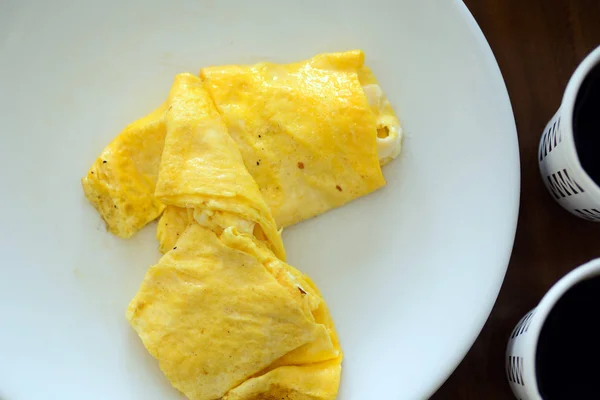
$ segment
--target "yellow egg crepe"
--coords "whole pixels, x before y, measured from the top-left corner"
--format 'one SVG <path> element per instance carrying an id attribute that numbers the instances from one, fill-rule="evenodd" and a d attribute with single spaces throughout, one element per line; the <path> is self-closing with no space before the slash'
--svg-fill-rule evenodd
<path id="1" fill-rule="evenodd" d="M 398 119 L 370 69 L 364 65 L 364 55 L 361 51 L 323 54 L 303 62 L 284 65 L 262 63 L 251 66 L 230 66 L 203 68 L 200 76 L 241 153 L 245 166 L 256 182 L 280 229 L 321 213 L 376 190 L 386 183 L 377 164 L 384 165 L 397 156 L 401 150 L 402 131 Z M 164 110 L 172 105 L 170 100 L 146 118 L 132 124 L 106 148 L 83 180 L 85 194 L 105 220 L 111 232 L 127 238 L 159 215 L 165 207 L 153 194 L 165 136 Z M 191 74 L 183 74 L 176 79 L 171 93 L 186 93 Z M 268 222 L 258 222 L 267 240 L 276 241 L 275 235 Z M 229 214 L 197 217 L 212 220 L 238 218 Z M 206 118 L 217 117 L 206 100 L 207 111 Z M 256 222 L 251 220 L 244 229 L 251 229 Z M 107 165 L 112 157 L 114 165 Z"/>
<path id="2" fill-rule="evenodd" d="M 156 234 L 163 257 L 149 269 L 139 290 L 127 309 L 126 317 L 173 386 L 192 400 L 335 400 L 338 392 L 343 354 L 327 304 L 310 278 L 286 263 L 280 229 L 340 206 L 386 185 L 380 167 L 399 155 L 403 133 L 398 119 L 360 50 L 341 53 L 322 54 L 306 61 L 284 65 L 261 63 L 250 66 L 222 66 L 201 69 L 200 78 L 189 73 L 177 74 L 166 102 L 151 114 L 131 124 L 107 146 L 82 180 L 85 195 L 105 220 L 111 232 L 126 239 L 160 215 Z"/>
<path id="3" fill-rule="evenodd" d="M 260 393 L 272 394 L 267 385 L 273 384 L 273 394 L 282 390 L 302 394 L 298 399 L 334 399 L 339 381 L 341 355 L 336 338 L 328 337 L 329 349 L 320 342 L 315 357 L 297 361 L 300 369 L 295 373 L 281 364 L 286 355 L 296 353 L 305 358 L 311 344 L 323 340 L 323 332 L 333 331 L 333 326 L 326 326 L 317 320 L 331 321 L 328 316 L 315 316 L 311 310 L 324 310 L 321 306 L 322 300 L 308 282 L 303 281 L 300 273 L 292 269 L 288 278 L 273 276 L 272 270 L 280 272 L 288 265 L 278 260 L 263 243 L 230 227 L 224 230 L 220 237 L 208 228 L 192 223 L 181 236 L 175 249 L 164 255 L 158 264 L 150 268 L 138 293 L 128 307 L 127 317 L 150 353 L 158 359 L 160 367 L 174 386 L 192 400 L 211 400 L 220 399 L 233 389 L 230 399 L 260 399 Z M 309 397 L 314 393 L 324 393 L 322 397 Z M 322 372 L 320 363 L 328 362 L 327 366 Z M 246 382 L 247 386 L 237 387 Z"/>
<path id="4" fill-rule="evenodd" d="M 322 54 L 304 62 L 283 65 L 264 63 L 248 66 L 222 66 L 201 69 L 200 75 L 240 150 L 247 168 L 256 181 L 279 227 L 285 227 L 314 216 L 372 192 L 385 184 L 378 154 L 378 123 L 381 136 L 399 129 L 399 125 L 387 129 L 380 117 L 378 102 L 374 99 L 371 106 L 359 78 L 359 72 L 371 90 L 377 85 L 372 73 L 363 66 L 364 56 L 360 50 L 342 53 Z M 387 122 L 396 124 L 395 116 Z"/>
<path id="5" fill-rule="evenodd" d="M 157 218 L 165 207 L 154 195 L 160 159 L 166 134 L 164 116 L 166 106 L 163 105 L 147 116 L 131 124 L 106 147 L 82 180 L 83 189 L 87 198 L 104 219 L 110 232 L 125 239 L 130 237 L 149 222 Z"/>
<path id="6" fill-rule="evenodd" d="M 222 119 L 199 78 L 190 74 L 179 74 L 171 91 L 169 106 L 165 116 L 167 131 L 155 195 L 163 203 L 183 208 L 193 208 L 195 221 L 216 231 L 232 226 L 265 240 L 278 257 L 285 260 L 285 252 L 278 229 L 256 183 L 245 167 L 240 153 L 235 143 L 230 136 Z"/>

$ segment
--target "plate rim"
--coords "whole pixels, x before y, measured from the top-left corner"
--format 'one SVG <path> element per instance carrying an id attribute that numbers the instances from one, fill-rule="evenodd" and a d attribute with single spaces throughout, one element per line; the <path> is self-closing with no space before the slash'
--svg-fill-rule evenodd
<path id="1" fill-rule="evenodd" d="M 457 369 L 469 352 L 479 337 L 493 310 L 506 276 L 515 243 L 520 208 L 521 176 L 521 164 L 519 143 L 514 111 L 504 77 L 493 51 L 479 24 L 463 0 L 454 0 L 458 13 L 471 30 L 478 42 L 478 46 L 483 50 L 484 56 L 488 58 L 493 68 L 492 72 L 500 82 L 503 88 L 504 101 L 510 111 L 511 118 L 507 122 L 510 126 L 510 136 L 514 141 L 512 145 L 515 158 L 517 162 L 513 172 L 515 176 L 514 184 L 516 191 L 509 208 L 512 208 L 512 219 L 510 223 L 511 227 L 507 240 L 509 244 L 502 262 L 504 266 L 501 277 L 495 285 L 494 292 L 490 296 L 491 301 L 477 313 L 476 321 L 471 330 L 471 336 L 463 342 L 459 351 L 455 352 L 455 356 L 439 374 L 437 378 L 432 382 L 431 387 L 424 398 L 430 398 L 438 391 Z"/>

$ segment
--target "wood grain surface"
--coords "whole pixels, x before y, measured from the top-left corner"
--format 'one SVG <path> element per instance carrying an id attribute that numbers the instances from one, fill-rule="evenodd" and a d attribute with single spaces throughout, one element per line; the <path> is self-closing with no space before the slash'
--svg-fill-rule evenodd
<path id="1" fill-rule="evenodd" d="M 558 206 L 547 193 L 539 176 L 536 154 L 542 130 L 558 108 L 567 82 L 579 62 L 593 49 L 600 44 L 600 0 L 464 0 L 485 34 L 498 62 L 506 83 L 514 111 L 518 131 L 522 173 L 521 208 L 514 250 L 505 280 L 496 304 L 480 336 L 466 357 L 454 373 L 431 400 L 509 400 L 514 398 L 505 379 L 504 366 L 504 354 L 509 334 L 522 316 L 535 306 L 548 289 L 562 276 L 584 262 L 600 256 L 600 223 L 587 222 L 573 216 Z"/>

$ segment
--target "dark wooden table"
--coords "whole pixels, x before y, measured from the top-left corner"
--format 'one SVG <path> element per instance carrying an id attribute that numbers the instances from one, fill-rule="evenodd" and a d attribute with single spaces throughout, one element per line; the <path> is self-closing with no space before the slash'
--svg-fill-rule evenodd
<path id="1" fill-rule="evenodd" d="M 600 0 L 464 0 L 485 34 L 497 59 L 507 85 L 515 116 L 520 145 L 522 189 L 520 214 L 514 250 L 505 281 L 495 306 L 480 336 L 466 357 L 451 377 L 431 399 L 436 400 L 505 400 L 514 399 L 504 376 L 504 353 L 508 336 L 519 319 L 529 310 L 533 308 L 548 289 L 562 276 L 577 266 L 593 258 L 600 257 L 600 223 L 587 222 L 572 216 L 557 205 L 547 193 L 539 176 L 536 153 L 541 132 L 558 107 L 566 84 L 578 63 L 594 48 L 600 44 Z"/>

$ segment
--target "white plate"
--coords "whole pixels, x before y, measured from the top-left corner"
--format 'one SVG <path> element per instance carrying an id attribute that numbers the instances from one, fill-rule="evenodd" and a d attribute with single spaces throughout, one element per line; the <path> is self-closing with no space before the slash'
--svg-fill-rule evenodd
<path id="1" fill-rule="evenodd" d="M 346 354 L 340 400 L 393 399 L 424 399 L 432 394 L 464 356 L 486 320 L 502 283 L 514 239 L 519 195 L 519 162 L 514 118 L 502 77 L 483 35 L 462 2 L 409 0 L 371 1 L 194 0 L 84 1 L 73 0 L 37 1 L 10 0 L 0 5 L 0 72 L 2 208 L 2 266 L 0 280 L 0 397 L 4 399 L 179 399 L 124 318 L 125 307 L 135 293 L 147 267 L 158 259 L 153 224 L 128 242 L 108 235 L 99 217 L 84 198 L 79 181 L 100 151 L 126 124 L 152 110 L 165 98 L 175 74 L 211 64 L 301 60 L 320 52 L 362 48 L 402 119 L 407 135 L 402 156 L 384 170 L 389 186 L 375 194 L 284 232 L 291 263 L 310 274 L 320 286 L 331 307 Z"/>

